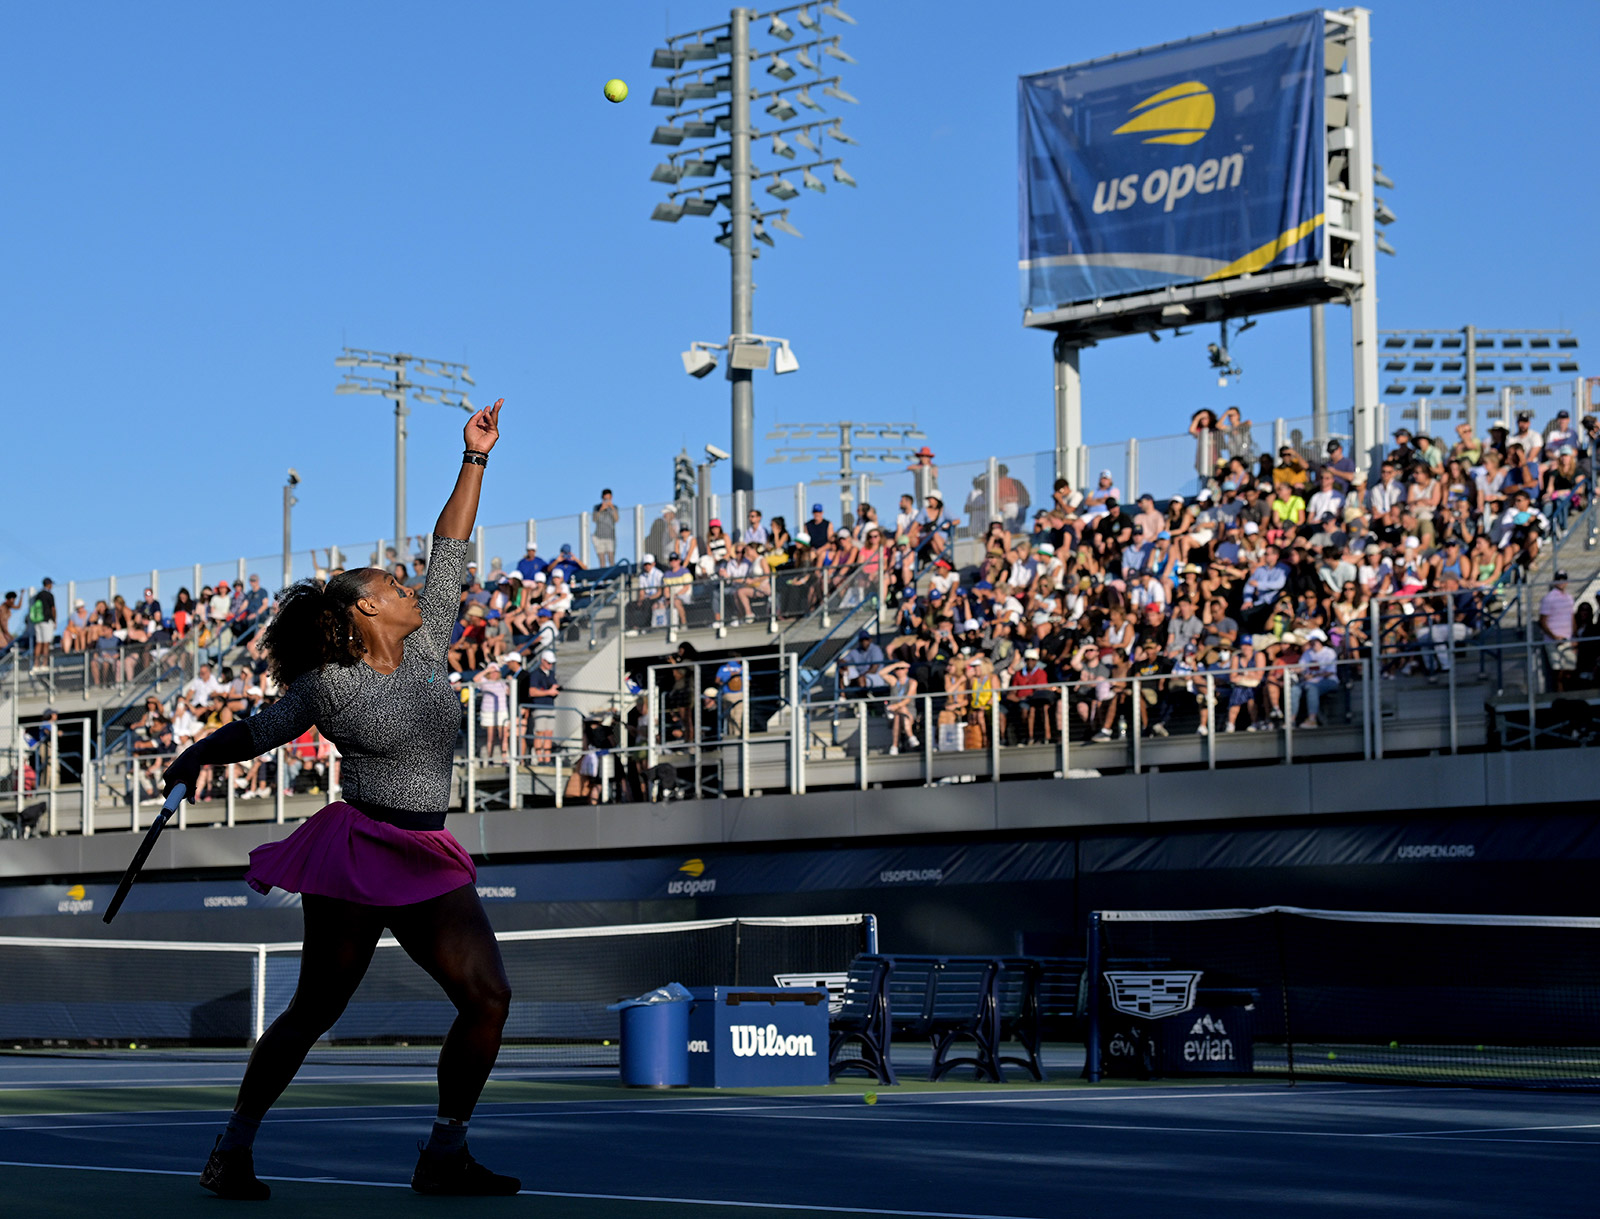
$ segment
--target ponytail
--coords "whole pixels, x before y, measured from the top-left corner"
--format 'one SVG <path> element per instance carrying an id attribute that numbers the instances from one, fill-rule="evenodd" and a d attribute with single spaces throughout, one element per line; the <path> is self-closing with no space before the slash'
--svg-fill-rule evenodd
<path id="1" fill-rule="evenodd" d="M 357 663 L 366 652 L 365 642 L 355 627 L 352 612 L 357 601 L 367 592 L 368 569 L 358 569 L 341 573 L 328 582 L 312 579 L 298 581 L 279 593 L 277 612 L 264 632 L 263 646 L 268 655 L 272 678 L 282 690 L 303 674 L 330 664 L 348 666 Z"/>

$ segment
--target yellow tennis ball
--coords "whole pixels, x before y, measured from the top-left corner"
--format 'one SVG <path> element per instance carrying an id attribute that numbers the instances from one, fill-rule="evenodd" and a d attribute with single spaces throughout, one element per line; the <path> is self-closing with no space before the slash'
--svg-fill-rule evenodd
<path id="1" fill-rule="evenodd" d="M 628 96 L 628 87 L 625 82 L 619 79 L 611 79 L 604 85 L 604 96 L 613 103 L 620 103 Z"/>
<path id="2" fill-rule="evenodd" d="M 869 1105 L 873 1105 L 877 1103 L 878 1098 L 876 1092 L 866 1092 L 863 1097 L 865 1103 Z"/>

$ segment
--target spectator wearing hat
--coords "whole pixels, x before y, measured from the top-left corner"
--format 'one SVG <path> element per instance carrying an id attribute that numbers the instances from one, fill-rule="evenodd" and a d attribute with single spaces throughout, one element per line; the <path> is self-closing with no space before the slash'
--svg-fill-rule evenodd
<path id="1" fill-rule="evenodd" d="M 913 550 L 923 559 L 936 558 L 949 547 L 956 521 L 945 512 L 943 500 L 938 493 L 925 496 L 923 511 L 919 512 L 913 523 L 908 541 Z"/>
<path id="2" fill-rule="evenodd" d="M 632 581 L 637 602 L 644 610 L 645 625 L 654 625 L 654 611 L 658 605 L 664 605 L 664 574 L 657 566 L 655 553 L 647 552 L 641 556 L 641 568 Z"/>
<path id="3" fill-rule="evenodd" d="M 527 673 L 528 711 L 532 732 L 535 764 L 546 765 L 553 760 L 556 700 L 561 690 L 555 671 L 556 658 L 553 651 L 545 650 L 539 653 L 538 663 Z"/>
<path id="4" fill-rule="evenodd" d="M 896 659 L 887 662 L 881 670 L 887 694 L 884 710 L 891 722 L 891 736 L 890 755 L 897 755 L 900 751 L 902 738 L 910 748 L 919 748 L 920 742 L 914 732 L 917 715 L 916 698 L 918 686 L 908 661 Z"/>
<path id="5" fill-rule="evenodd" d="M 1341 441 L 1337 439 L 1327 441 L 1326 450 L 1327 457 L 1322 468 L 1332 475 L 1336 490 L 1348 494 L 1356 473 L 1356 466 L 1354 460 L 1346 454 Z"/>
<path id="6" fill-rule="evenodd" d="M 1542 452 L 1544 439 L 1540 432 L 1531 426 L 1532 414 L 1528 411 L 1521 411 L 1517 414 L 1514 430 L 1507 439 L 1506 446 L 1508 455 L 1512 446 L 1520 447 L 1527 458 L 1536 461 Z"/>
<path id="7" fill-rule="evenodd" d="M 1097 515 L 1106 511 L 1112 502 L 1120 501 L 1122 497 L 1111 470 L 1103 469 L 1099 474 L 1095 488 L 1088 493 L 1083 502 L 1086 515 Z"/>
<path id="8" fill-rule="evenodd" d="M 1322 701 L 1340 688 L 1337 653 L 1329 646 L 1328 636 L 1319 628 L 1312 628 L 1305 633 L 1307 642 L 1301 652 L 1297 666 L 1297 674 L 1300 704 L 1304 717 L 1300 726 L 1314 729 L 1323 725 L 1320 717 Z"/>
<path id="9" fill-rule="evenodd" d="M 914 453 L 912 464 L 907 468 L 913 477 L 913 485 L 919 499 L 925 500 L 927 496 L 938 490 L 939 469 L 934 462 L 934 452 L 925 445 Z"/>
<path id="10" fill-rule="evenodd" d="M 1051 706 L 1056 702 L 1055 696 L 1044 688 L 1048 682 L 1048 674 L 1041 660 L 1041 652 L 1037 646 L 1027 646 L 1021 652 L 1021 666 L 1012 673 L 1002 701 L 1002 706 L 1006 713 L 1008 735 L 1020 743 L 1030 744 L 1042 741 L 1047 744 L 1053 741 Z"/>
<path id="11" fill-rule="evenodd" d="M 1566 589 L 1568 574 L 1561 569 L 1552 573 L 1552 585 L 1540 601 L 1538 623 L 1545 646 L 1553 689 L 1558 692 L 1565 691 L 1577 667 L 1574 640 L 1575 602 Z"/>
<path id="12" fill-rule="evenodd" d="M 841 676 L 841 686 L 848 690 L 875 691 L 884 688 L 887 683 L 882 670 L 886 662 L 886 656 L 869 631 L 863 630 L 858 633 L 855 644 L 840 655 L 838 665 Z"/>
<path id="13" fill-rule="evenodd" d="M 498 663 L 489 663 L 472 680 L 478 694 L 479 708 L 479 722 L 485 733 L 485 763 L 492 764 L 497 746 L 504 762 L 509 763 L 509 683 L 505 672 Z"/>
<path id="14" fill-rule="evenodd" d="M 724 531 L 721 519 L 713 518 L 709 521 L 705 549 L 705 555 L 717 569 L 726 562 L 733 552 L 733 542 Z"/>
<path id="15" fill-rule="evenodd" d="M 517 569 L 525 581 L 532 581 L 548 567 L 548 562 L 538 556 L 536 544 L 530 543 L 526 548 L 525 556 L 517 563 Z"/>
<path id="16" fill-rule="evenodd" d="M 586 570 L 585 564 L 575 556 L 572 545 L 564 542 L 560 547 L 558 557 L 546 571 L 552 581 L 559 575 L 569 587 L 579 572 Z"/>

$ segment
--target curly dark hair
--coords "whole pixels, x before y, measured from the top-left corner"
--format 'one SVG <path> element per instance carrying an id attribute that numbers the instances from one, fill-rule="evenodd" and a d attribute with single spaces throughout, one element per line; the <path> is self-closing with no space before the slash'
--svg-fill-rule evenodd
<path id="1" fill-rule="evenodd" d="M 328 664 L 347 666 L 358 662 L 366 651 L 365 643 L 352 621 L 352 608 L 366 594 L 371 571 L 364 568 L 340 573 L 327 583 L 312 578 L 298 581 L 279 593 L 277 611 L 264 633 L 263 646 L 269 657 L 269 672 L 280 689 L 286 689 L 299 676 Z"/>

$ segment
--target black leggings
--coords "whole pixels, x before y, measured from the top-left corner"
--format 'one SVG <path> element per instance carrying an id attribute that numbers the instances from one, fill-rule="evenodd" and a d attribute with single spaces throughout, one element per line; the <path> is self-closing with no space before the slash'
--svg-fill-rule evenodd
<path id="1" fill-rule="evenodd" d="M 339 1018 L 368 968 L 381 933 L 387 925 L 405 952 L 442 987 L 458 1011 L 441 1049 L 438 1064 L 439 1118 L 466 1121 L 471 1115 L 498 1052 L 511 994 L 497 943 L 474 886 L 468 883 L 440 897 L 403 907 L 375 907 L 324 896 L 304 895 L 302 903 L 305 933 L 297 991 L 287 1008 L 266 1030 L 251 1054 L 234 1111 L 258 1121 L 288 1086 L 312 1046 Z"/>

